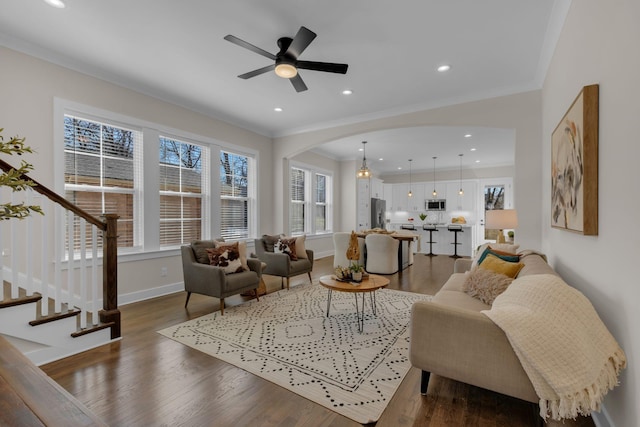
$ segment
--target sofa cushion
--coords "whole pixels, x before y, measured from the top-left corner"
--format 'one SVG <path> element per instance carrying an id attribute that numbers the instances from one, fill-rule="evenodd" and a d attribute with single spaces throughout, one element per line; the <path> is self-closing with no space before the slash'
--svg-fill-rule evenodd
<path id="1" fill-rule="evenodd" d="M 471 271 L 477 268 L 479 259 L 484 253 L 486 249 L 490 246 L 492 250 L 496 251 L 500 251 L 506 253 L 516 255 L 519 245 L 514 244 L 498 243 L 485 243 L 479 247 L 477 251 L 471 267 Z"/>
<path id="2" fill-rule="evenodd" d="M 480 300 L 486 304 L 492 305 L 495 298 L 506 290 L 508 286 L 512 283 L 513 279 L 503 274 L 496 273 L 482 268 L 479 268 L 467 274 L 463 286 L 463 291 L 469 295 Z"/>
<path id="3" fill-rule="evenodd" d="M 308 259 L 308 254 L 307 254 L 305 245 L 306 235 L 300 235 L 302 236 L 297 236 L 295 239 L 296 255 L 298 259 Z"/>
<path id="4" fill-rule="evenodd" d="M 515 278 L 524 266 L 524 264 L 505 261 L 490 253 L 479 266 L 479 269 L 483 269 L 493 271 L 493 272 L 503 274 L 511 278 Z"/>
<path id="5" fill-rule="evenodd" d="M 520 261 L 524 266 L 520 272 L 519 271 L 518 277 L 534 274 L 552 274 L 557 275 L 557 274 L 544 258 L 544 255 L 536 253 L 532 253 L 525 255 L 521 256 Z"/>
<path id="6" fill-rule="evenodd" d="M 483 262 L 487 255 L 490 254 L 494 255 L 503 260 L 509 262 L 518 262 L 520 258 L 519 255 L 503 251 L 493 249 L 490 245 L 484 251 L 478 258 L 477 263 L 479 266 Z"/>
<path id="7" fill-rule="evenodd" d="M 198 240 L 191 243 L 191 246 L 195 256 L 197 262 L 204 264 L 210 264 L 210 260 L 206 249 L 214 249 L 216 245 L 216 241 L 212 240 Z"/>
<path id="8" fill-rule="evenodd" d="M 266 234 L 262 236 L 262 241 L 264 246 L 264 250 L 268 252 L 274 252 L 274 246 L 278 241 L 281 237 L 280 235 L 266 235 Z"/>
<path id="9" fill-rule="evenodd" d="M 215 240 L 215 248 L 219 248 L 225 246 L 233 246 L 237 244 L 237 249 L 239 254 L 242 267 L 244 271 L 248 271 L 249 267 L 247 263 L 247 247 L 246 242 L 241 241 L 237 242 L 231 242 L 219 241 Z"/>
<path id="10" fill-rule="evenodd" d="M 283 237 L 278 240 L 274 246 L 274 253 L 284 253 L 288 255 L 293 262 L 298 260 L 296 253 L 296 238 L 285 238 Z"/>
<path id="11" fill-rule="evenodd" d="M 237 242 L 231 245 L 210 249 L 206 249 L 210 260 L 210 264 L 222 268 L 226 274 L 231 274 L 245 271 L 242 265 L 238 249 L 238 244 Z"/>

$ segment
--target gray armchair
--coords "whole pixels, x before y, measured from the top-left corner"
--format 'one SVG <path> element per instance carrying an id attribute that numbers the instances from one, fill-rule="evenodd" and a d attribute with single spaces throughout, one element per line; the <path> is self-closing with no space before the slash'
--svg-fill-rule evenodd
<path id="1" fill-rule="evenodd" d="M 229 296 L 256 289 L 255 296 L 259 300 L 257 289 L 259 285 L 262 273 L 261 262 L 256 259 L 247 258 L 247 264 L 250 270 L 226 275 L 222 268 L 210 265 L 206 253 L 206 247 L 214 248 L 216 244 L 212 241 L 198 241 L 181 247 L 184 282 L 185 289 L 187 296 L 185 303 L 186 308 L 192 292 L 219 298 L 221 314 L 224 315 L 224 299 Z"/>
<path id="2" fill-rule="evenodd" d="M 266 266 L 262 273 L 281 277 L 281 285 L 284 289 L 284 280 L 286 277 L 286 286 L 289 290 L 289 279 L 294 276 L 307 273 L 310 281 L 312 281 L 310 274 L 313 268 L 314 254 L 312 250 L 307 249 L 306 252 L 308 259 L 299 259 L 293 262 L 288 255 L 284 253 L 275 253 L 272 251 L 267 251 L 267 245 L 264 238 L 255 239 L 255 249 L 256 255 L 260 261 L 266 263 Z"/>

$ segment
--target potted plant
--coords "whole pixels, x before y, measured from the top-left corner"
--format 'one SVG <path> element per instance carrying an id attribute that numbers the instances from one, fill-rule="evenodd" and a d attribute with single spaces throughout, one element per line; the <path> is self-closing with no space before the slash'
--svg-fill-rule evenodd
<path id="1" fill-rule="evenodd" d="M 353 281 L 358 282 L 362 281 L 362 276 L 364 271 L 364 267 L 361 265 L 357 263 L 353 263 L 350 267 L 351 273 L 351 277 Z"/>
<path id="2" fill-rule="evenodd" d="M 507 232 L 509 242 L 513 243 L 514 239 L 514 232 L 515 231 L 511 230 Z"/>
<path id="3" fill-rule="evenodd" d="M 424 222 L 427 217 L 428 216 L 424 213 L 420 213 L 419 216 L 419 217 L 423 224 Z"/>

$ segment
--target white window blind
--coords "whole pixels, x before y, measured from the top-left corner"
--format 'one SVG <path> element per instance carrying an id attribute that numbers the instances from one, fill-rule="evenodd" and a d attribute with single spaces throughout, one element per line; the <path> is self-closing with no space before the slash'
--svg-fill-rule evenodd
<path id="1" fill-rule="evenodd" d="M 307 209 L 306 202 L 306 171 L 298 168 L 293 167 L 290 171 L 290 191 L 291 195 L 290 212 L 290 226 L 292 234 L 301 234 L 305 232 L 306 213 Z"/>
<path id="2" fill-rule="evenodd" d="M 159 140 L 160 204 L 160 246 L 176 246 L 202 238 L 203 199 L 206 195 L 204 180 L 208 169 L 206 160 L 208 156 L 206 147 L 161 136 Z"/>
<path id="3" fill-rule="evenodd" d="M 321 174 L 316 174 L 316 182 L 315 215 L 315 232 L 325 232 L 329 230 L 328 217 L 327 218 L 328 209 L 327 211 L 328 203 L 327 183 L 329 180 L 329 176 Z"/>
<path id="4" fill-rule="evenodd" d="M 252 170 L 250 157 L 225 151 L 220 151 L 220 196 L 221 200 L 220 217 L 220 223 L 221 237 L 228 240 L 246 239 L 250 237 L 250 217 L 251 213 L 250 192 L 250 184 L 254 178 L 250 176 Z"/>
<path id="5" fill-rule="evenodd" d="M 135 129 L 70 115 L 64 115 L 64 128 L 65 196 L 68 200 L 96 217 L 106 213 L 114 213 L 119 215 L 118 226 L 118 247 L 130 248 L 141 244 L 139 236 L 140 220 L 135 213 L 135 207 L 139 203 L 137 190 L 141 183 L 138 164 L 142 161 L 142 132 Z M 80 235 L 79 222 L 74 227 L 75 237 Z M 75 244 L 79 247 L 81 239 L 75 238 Z"/>

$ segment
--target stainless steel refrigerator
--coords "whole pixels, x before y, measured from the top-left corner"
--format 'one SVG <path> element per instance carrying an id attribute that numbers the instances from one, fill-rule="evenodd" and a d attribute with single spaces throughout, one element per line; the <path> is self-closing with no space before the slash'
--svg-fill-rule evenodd
<path id="1" fill-rule="evenodd" d="M 386 201 L 382 199 L 372 198 L 371 201 L 371 228 L 380 228 L 385 229 L 386 221 L 386 213 L 385 215 L 386 207 Z"/>

